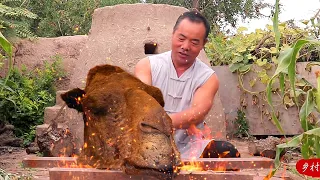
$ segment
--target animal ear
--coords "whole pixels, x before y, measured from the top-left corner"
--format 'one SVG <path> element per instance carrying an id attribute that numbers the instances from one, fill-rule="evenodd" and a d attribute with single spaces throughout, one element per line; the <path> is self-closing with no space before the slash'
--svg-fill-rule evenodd
<path id="1" fill-rule="evenodd" d="M 151 95 L 163 108 L 165 103 L 164 102 L 163 96 L 161 90 L 153 86 L 151 86 L 147 85 L 145 89 L 146 92 L 150 95 Z"/>
<path id="2" fill-rule="evenodd" d="M 61 95 L 62 100 L 65 101 L 65 102 L 69 108 L 73 108 L 80 112 L 83 112 L 82 105 L 82 100 L 85 95 L 85 91 L 81 89 L 77 88 L 75 88 Z"/>

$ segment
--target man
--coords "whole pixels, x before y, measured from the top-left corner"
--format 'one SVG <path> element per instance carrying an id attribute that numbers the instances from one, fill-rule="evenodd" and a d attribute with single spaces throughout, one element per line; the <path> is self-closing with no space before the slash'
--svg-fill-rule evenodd
<path id="1" fill-rule="evenodd" d="M 144 83 L 158 87 L 163 93 L 165 104 L 164 108 L 171 118 L 175 132 L 175 141 L 180 152 L 182 158 L 199 157 L 211 156 L 209 151 L 206 155 L 201 155 L 205 148 L 210 146 L 210 140 L 204 140 L 203 135 L 201 130 L 204 126 L 203 120 L 208 113 L 212 106 L 214 97 L 219 87 L 219 81 L 216 75 L 212 69 L 198 59 L 197 57 L 205 45 L 210 31 L 210 26 L 206 19 L 198 12 L 194 11 L 190 11 L 182 14 L 178 19 L 173 29 L 171 51 L 156 55 L 144 58 L 137 63 L 135 70 L 135 75 Z"/>

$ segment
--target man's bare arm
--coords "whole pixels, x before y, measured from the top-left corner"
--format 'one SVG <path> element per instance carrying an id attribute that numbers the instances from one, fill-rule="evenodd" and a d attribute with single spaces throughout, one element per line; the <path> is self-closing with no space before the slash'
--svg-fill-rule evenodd
<path id="1" fill-rule="evenodd" d="M 145 57 L 138 62 L 135 67 L 134 74 L 136 77 L 146 84 L 151 85 L 152 83 L 151 71 L 150 62 L 148 57 Z"/>
<path id="2" fill-rule="evenodd" d="M 207 81 L 207 82 L 197 89 L 193 97 L 192 103 L 191 107 L 181 112 L 173 114 L 170 115 L 171 119 L 172 119 L 173 127 L 179 129 L 188 129 L 190 125 L 194 124 L 196 125 L 203 121 L 204 117 L 207 115 L 211 108 L 213 104 L 213 100 L 216 93 L 219 87 L 219 82 L 217 77 L 214 73 Z"/>

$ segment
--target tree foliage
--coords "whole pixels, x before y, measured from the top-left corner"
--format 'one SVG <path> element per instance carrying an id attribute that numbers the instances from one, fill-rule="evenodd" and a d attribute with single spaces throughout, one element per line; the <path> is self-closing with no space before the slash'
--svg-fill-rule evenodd
<path id="1" fill-rule="evenodd" d="M 30 30 L 30 24 L 32 20 L 37 18 L 37 15 L 31 12 L 25 8 L 25 5 L 23 0 L 0 0 L 0 30 L 4 35 L 4 36 L 9 38 L 12 37 L 20 37 L 24 38 L 29 37 L 35 37 L 34 33 Z"/>
<path id="2" fill-rule="evenodd" d="M 66 1 L 64 0 L 39 0 L 35 1 L 28 1 L 27 5 L 30 10 L 38 15 L 40 17 L 35 21 L 33 23 L 33 30 L 38 36 L 45 37 L 54 37 L 71 35 L 84 34 L 88 33 L 91 25 L 91 15 L 96 7 L 97 8 L 99 4 L 99 0 L 83 0 L 85 1 L 71 0 Z"/>
<path id="3" fill-rule="evenodd" d="M 138 0 L 81 0 L 83 1 L 75 0 L 41 0 L 33 1 L 29 0 L 27 4 L 28 8 L 38 15 L 40 17 L 33 24 L 33 29 L 35 33 L 39 36 L 44 37 L 56 37 L 60 36 L 81 35 L 87 34 L 91 28 L 92 16 L 94 9 L 105 6 L 108 6 L 125 3 L 134 3 L 141 2 Z"/>
<path id="4" fill-rule="evenodd" d="M 91 28 L 92 14 L 95 9 L 100 7 L 109 6 L 120 4 L 126 4 L 141 3 L 141 0 L 85 0 L 81 1 L 75 0 L 38 0 L 36 1 L 26 0 L 26 4 L 29 9 L 40 17 L 33 23 L 33 30 L 38 36 L 45 37 L 53 37 L 71 35 L 87 34 Z M 218 0 L 214 1 L 194 0 L 193 1 L 189 0 L 146 0 L 147 3 L 160 4 L 167 4 L 185 7 L 189 9 L 194 7 L 200 10 L 218 30 L 221 25 L 230 24 L 234 27 L 241 16 L 243 19 L 250 18 L 261 17 L 260 10 L 270 5 L 263 3 L 259 0 Z"/>
<path id="5" fill-rule="evenodd" d="M 225 24 L 229 24 L 235 26 L 240 17 L 243 19 L 248 19 L 260 17 L 263 15 L 259 12 L 266 7 L 270 7 L 270 4 L 264 3 L 260 0 L 216 0 L 212 1 L 200 0 L 147 0 L 146 2 L 150 3 L 159 4 L 167 4 L 185 7 L 185 8 L 190 9 L 194 8 L 199 10 L 211 23 L 213 25 L 217 25 L 221 26 Z"/>

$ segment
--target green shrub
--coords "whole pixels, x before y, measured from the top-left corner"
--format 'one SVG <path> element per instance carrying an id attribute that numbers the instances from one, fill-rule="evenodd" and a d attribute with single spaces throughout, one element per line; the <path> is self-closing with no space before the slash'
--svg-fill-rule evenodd
<path id="1" fill-rule="evenodd" d="M 237 112 L 237 116 L 235 122 L 237 130 L 235 133 L 236 136 L 241 138 L 243 137 L 247 137 L 251 136 L 249 134 L 249 127 L 248 120 L 246 118 L 245 112 L 241 110 L 238 110 Z"/>
<path id="2" fill-rule="evenodd" d="M 38 36 L 43 37 L 53 37 L 84 34 L 87 34 L 91 26 L 91 16 L 94 9 L 98 7 L 99 3 L 99 0 L 85 0 L 81 1 L 77 0 L 70 0 L 66 1 L 56 0 L 39 0 L 35 1 L 30 1 L 27 6 L 40 17 L 33 23 L 33 30 Z"/>
<path id="3" fill-rule="evenodd" d="M 9 78 L 6 84 L 4 79 L 0 79 L 0 86 L 4 87 L 0 94 L 0 121 L 11 124 L 15 126 L 15 134 L 20 137 L 21 136 L 27 137 L 27 141 L 33 140 L 34 134 L 34 128 L 35 126 L 43 123 L 44 109 L 46 107 L 54 105 L 55 101 L 55 92 L 54 83 L 57 79 L 62 77 L 64 74 L 61 67 L 61 60 L 59 57 L 55 57 L 55 61 L 51 64 L 45 62 L 45 65 L 43 69 L 36 69 L 32 71 L 28 71 L 24 68 L 20 69 L 14 68 L 9 75 Z"/>

